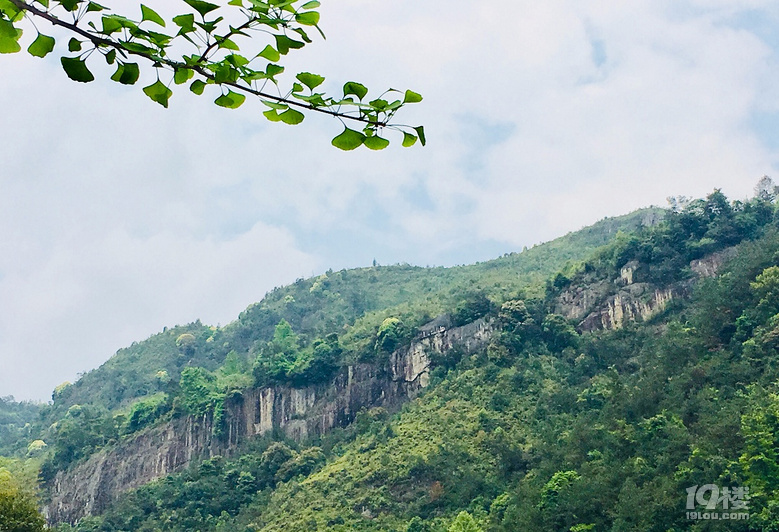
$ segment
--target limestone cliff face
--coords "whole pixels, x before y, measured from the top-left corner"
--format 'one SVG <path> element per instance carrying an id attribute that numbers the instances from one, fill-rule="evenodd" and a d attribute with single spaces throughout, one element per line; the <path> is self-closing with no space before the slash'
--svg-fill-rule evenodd
<path id="1" fill-rule="evenodd" d="M 430 356 L 444 353 L 456 346 L 470 354 L 487 345 L 493 331 L 492 325 L 483 319 L 457 328 L 449 327 L 448 320 L 437 320 L 421 329 L 419 337 L 408 346 L 393 352 L 386 364 L 358 364 L 345 368 L 328 384 L 297 388 L 281 386 L 247 390 L 226 400 L 225 428 L 219 436 L 214 435 L 212 418 L 208 416 L 202 418 L 182 417 L 152 428 L 95 455 L 68 471 L 58 473 L 50 490 L 50 503 L 43 509 L 49 523 L 73 523 L 85 516 L 99 514 L 122 493 L 184 468 L 193 461 L 218 455 L 227 456 L 235 452 L 239 444 L 249 438 L 279 431 L 296 440 L 300 441 L 350 423 L 361 409 L 379 406 L 393 408 L 414 397 L 429 384 Z"/>
<path id="2" fill-rule="evenodd" d="M 718 252 L 713 253 L 701 259 L 692 261 L 690 265 L 691 270 L 699 276 L 702 277 L 711 277 L 717 274 L 727 260 L 735 256 L 737 252 L 735 247 L 731 247 Z"/>
<path id="3" fill-rule="evenodd" d="M 582 331 L 591 331 L 601 329 L 617 329 L 623 327 L 627 322 L 644 321 L 665 310 L 667 306 L 673 299 L 681 294 L 678 288 L 672 288 L 658 289 L 646 283 L 638 283 L 629 285 L 611 297 L 607 298 L 604 305 L 588 314 L 580 323 L 578 327 Z"/>
<path id="4" fill-rule="evenodd" d="M 664 311 L 674 298 L 684 297 L 689 293 L 691 281 L 664 287 L 658 287 L 648 283 L 634 282 L 634 274 L 640 266 L 637 262 L 631 261 L 621 268 L 619 277 L 613 280 L 591 280 L 564 290 L 556 300 L 555 311 L 569 319 L 578 321 L 578 328 L 582 333 L 602 329 L 619 329 L 629 322 L 644 321 Z M 690 269 L 698 278 L 715 276 L 719 271 L 725 262 L 735 254 L 735 248 L 729 248 L 690 262 Z"/>

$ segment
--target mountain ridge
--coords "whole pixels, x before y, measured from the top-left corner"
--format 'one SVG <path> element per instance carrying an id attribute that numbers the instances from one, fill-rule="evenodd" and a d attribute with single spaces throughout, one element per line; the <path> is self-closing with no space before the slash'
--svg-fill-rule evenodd
<path id="1" fill-rule="evenodd" d="M 547 277 L 571 261 L 582 260 L 592 251 L 606 243 L 620 231 L 629 232 L 658 223 L 665 210 L 651 207 L 638 210 L 623 216 L 606 218 L 592 225 L 519 253 L 508 253 L 501 257 L 472 265 L 430 268 L 405 265 L 369 267 L 333 272 L 329 269 L 330 276 L 342 276 L 336 281 L 325 274 L 306 279 L 272 290 L 260 301 L 250 305 L 232 322 L 218 329 L 196 322 L 183 326 L 165 327 L 162 332 L 120 350 L 100 367 L 85 373 L 72 385 L 66 383 L 55 390 L 53 400 L 64 408 L 77 404 L 88 404 L 98 398 L 109 410 L 156 390 L 154 383 L 156 372 L 163 370 L 176 377 L 181 365 L 177 363 L 179 347 L 174 342 L 183 334 L 193 334 L 204 344 L 211 338 L 211 346 L 201 345 L 192 362 L 212 370 L 216 368 L 230 350 L 219 347 L 220 333 L 232 333 L 230 349 L 248 351 L 254 342 L 269 340 L 279 319 L 286 319 L 298 333 L 323 335 L 332 332 L 376 309 L 397 307 L 424 294 L 439 298 L 445 286 L 449 287 L 454 279 L 459 285 L 477 284 L 481 286 L 493 284 L 502 271 L 511 270 L 526 279 L 511 279 L 504 291 L 540 285 Z M 379 283 L 373 292 L 380 295 L 373 301 L 365 303 L 366 291 L 344 291 L 343 298 L 350 300 L 339 321 L 327 323 L 316 315 L 323 312 L 322 304 L 314 301 L 313 308 L 304 307 L 320 292 L 326 292 L 331 284 L 337 290 L 352 282 L 355 275 L 363 277 L 375 275 Z M 447 310 L 441 302 L 434 302 L 430 313 L 417 321 L 424 322 Z M 106 382 L 116 381 L 116 371 L 131 373 L 113 386 L 105 386 Z M 139 363 L 125 368 L 121 362 L 121 358 L 135 358 Z M 177 354 L 173 359 L 161 362 L 154 358 L 167 353 Z M 100 397 L 99 390 L 109 389 L 114 398 Z M 143 376 L 136 366 L 156 369 Z M 411 282 L 399 283 L 398 276 L 411 276 Z M 130 380 L 138 389 L 125 391 Z M 113 400 L 118 394 L 123 398 L 117 402 Z M 387 293 L 394 294 L 388 298 L 381 295 Z M 293 303 L 284 303 L 291 296 Z M 93 378 L 97 385 L 89 386 Z M 315 296 L 306 297 L 306 291 Z M 329 313 L 337 314 L 338 309 Z"/>

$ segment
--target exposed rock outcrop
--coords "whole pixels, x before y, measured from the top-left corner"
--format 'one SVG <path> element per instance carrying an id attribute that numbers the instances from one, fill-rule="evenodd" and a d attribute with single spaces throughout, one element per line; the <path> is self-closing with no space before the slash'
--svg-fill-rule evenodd
<path id="1" fill-rule="evenodd" d="M 736 255 L 737 253 L 736 247 L 731 247 L 711 254 L 701 259 L 695 260 L 690 263 L 690 269 L 700 277 L 713 277 L 720 271 L 725 262 Z"/>
<path id="2" fill-rule="evenodd" d="M 227 400 L 225 406 L 225 426 L 219 437 L 214 435 L 212 418 L 208 416 L 202 418 L 182 417 L 152 428 L 95 455 L 67 471 L 58 473 L 50 490 L 50 503 L 43 509 L 49 523 L 73 523 L 87 515 L 99 514 L 122 493 L 184 468 L 193 461 L 218 455 L 230 456 L 245 439 L 278 431 L 289 437 L 300 441 L 350 423 L 361 409 L 381 406 L 393 409 L 416 395 L 428 385 L 431 355 L 442 354 L 455 347 L 471 354 L 487 345 L 493 331 L 491 323 L 481 320 L 453 329 L 446 318 L 435 321 L 420 329 L 420 334 L 410 345 L 394 351 L 386 364 L 358 364 L 344 368 L 329 384 L 298 388 L 282 386 L 248 390 Z"/>
<path id="3" fill-rule="evenodd" d="M 564 290 L 556 300 L 555 311 L 568 319 L 577 321 L 579 332 L 588 332 L 601 329 L 617 329 L 622 327 L 628 322 L 645 321 L 663 312 L 674 298 L 687 296 L 693 281 L 678 283 L 671 286 L 659 287 L 649 283 L 635 282 L 635 275 L 641 265 L 636 261 L 630 261 L 621 268 L 619 277 L 613 280 L 600 280 L 590 279 Z M 726 261 L 736 254 L 735 248 L 728 248 L 691 262 L 690 268 L 697 278 L 712 277 L 718 273 Z"/>
<path id="4" fill-rule="evenodd" d="M 579 323 L 578 328 L 582 331 L 591 331 L 601 329 L 617 329 L 623 327 L 628 322 L 645 321 L 665 310 L 668 304 L 679 293 L 677 288 L 658 289 L 646 283 L 639 284 L 632 284 L 606 300 L 604 305 L 590 313 Z"/>

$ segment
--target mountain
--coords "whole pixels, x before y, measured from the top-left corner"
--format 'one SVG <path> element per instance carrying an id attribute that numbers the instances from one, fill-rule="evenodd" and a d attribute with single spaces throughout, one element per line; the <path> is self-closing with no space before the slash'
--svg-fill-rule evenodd
<path id="1" fill-rule="evenodd" d="M 76 530 L 249 530 L 502 531 L 525 530 L 774 530 L 778 528 L 779 376 L 776 365 L 779 331 L 779 227 L 772 193 L 733 203 L 718 191 L 664 214 L 648 211 L 606 221 L 548 244 L 481 264 L 451 268 L 380 267 L 331 272 L 275 290 L 223 329 L 196 324 L 168 329 L 123 351 L 72 386 L 59 389 L 31 434 L 47 441 L 42 472 L 51 521 L 77 521 Z"/>
<path id="2" fill-rule="evenodd" d="M 195 407 L 174 402 L 181 397 L 182 374 L 189 368 L 202 368 L 216 389 L 205 392 L 201 403 L 218 403 L 220 409 L 231 390 L 259 383 L 255 359 L 263 359 L 281 323 L 287 323 L 293 345 L 272 358 L 279 367 L 271 369 L 271 381 L 296 383 L 327 381 L 342 367 L 375 359 L 377 334 L 387 318 L 399 320 L 386 344 L 409 341 L 419 326 L 450 310 L 461 324 L 489 309 L 492 299 L 504 299 L 525 290 L 543 293 L 543 280 L 564 265 L 573 263 L 617 236 L 659 222 L 665 211 L 654 208 L 603 221 L 554 241 L 483 263 L 451 268 L 425 268 L 402 265 L 329 272 L 270 292 L 263 300 L 244 311 L 236 321 L 222 328 L 205 326 L 199 322 L 170 328 L 120 351 L 99 368 L 83 375 L 76 383 L 62 385 L 54 391 L 52 404 L 44 408 L 34 436 L 52 444 L 41 476 L 48 481 L 59 471 L 162 420 L 188 413 Z M 327 352 L 332 359 L 324 365 L 315 358 Z M 334 333 L 339 338 L 331 351 L 322 348 L 331 344 Z"/>
<path id="3" fill-rule="evenodd" d="M 162 390 L 159 372 L 165 372 L 170 380 L 177 381 L 184 366 L 196 366 L 216 370 L 232 350 L 244 356 L 253 353 L 273 336 L 277 324 L 284 319 L 305 342 L 334 333 L 347 337 L 349 357 L 358 359 L 365 347 L 365 337 L 371 337 L 386 316 L 400 314 L 418 325 L 456 306 L 479 292 L 500 298 L 524 289 L 542 293 L 544 280 L 567 264 L 580 261 L 621 233 L 631 233 L 644 226 L 651 226 L 661 220 L 665 210 L 649 207 L 624 216 L 605 219 L 591 226 L 518 253 L 510 253 L 494 260 L 467 266 L 426 268 L 406 265 L 382 266 L 329 272 L 310 279 L 300 279 L 291 285 L 275 289 L 242 313 L 237 320 L 222 328 L 208 327 L 199 322 L 168 328 L 158 334 L 120 350 L 102 366 L 86 373 L 73 385 L 65 385 L 54 391 L 54 406 L 47 419 L 51 421 L 62 415 L 73 405 L 94 405 L 112 411 L 125 407 L 134 400 Z M 182 341 L 192 342 L 182 347 Z"/>

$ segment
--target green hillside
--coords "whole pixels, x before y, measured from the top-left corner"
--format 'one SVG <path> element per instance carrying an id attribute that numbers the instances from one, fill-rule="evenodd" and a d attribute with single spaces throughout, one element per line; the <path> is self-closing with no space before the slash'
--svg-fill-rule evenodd
<path id="1" fill-rule="evenodd" d="M 254 439 L 233 459 L 217 457 L 123 495 L 103 514 L 60 529 L 87 531 L 271 531 L 350 530 L 412 532 L 490 531 L 779 530 L 779 363 L 779 223 L 773 196 L 731 202 L 717 191 L 663 217 L 652 209 L 605 221 L 547 244 L 484 263 L 453 268 L 379 267 L 332 272 L 273 291 L 223 329 L 196 324 L 173 328 L 124 350 L 75 384 L 60 389 L 26 438 L 42 437 L 49 446 L 39 450 L 44 482 L 97 450 L 172 416 L 210 412 L 217 418 L 230 391 L 257 385 L 326 382 L 342 364 L 368 360 L 381 366 L 392 349 L 411 340 L 420 324 L 444 312 L 461 324 L 485 316 L 499 327 L 487 349 L 468 357 L 457 352 L 434 362 L 430 387 L 396 414 L 378 408 L 361 412 L 353 424 L 302 444 L 271 437 Z M 620 271 L 628 264 L 643 298 L 666 289 L 677 295 L 660 313 L 615 329 L 584 333 L 555 311 L 565 294 L 583 293 L 597 284 L 602 304 L 626 287 Z M 690 519 L 687 494 L 701 485 L 728 488 L 734 508 L 747 504 L 727 522 Z M 727 250 L 717 276 L 700 279 L 689 264 Z M 692 497 L 692 511 L 704 510 Z"/>
<path id="2" fill-rule="evenodd" d="M 232 350 L 245 355 L 272 337 L 277 324 L 284 318 L 298 334 L 310 339 L 333 333 L 343 334 L 347 329 L 374 326 L 379 317 L 395 312 L 413 313 L 416 321 L 423 321 L 455 306 L 470 293 L 481 290 L 497 297 L 524 289 L 542 287 L 545 279 L 569 262 L 581 261 L 621 232 L 632 232 L 661 218 L 665 211 L 653 208 L 640 210 L 625 216 L 605 219 L 591 226 L 519 253 L 511 253 L 494 260 L 468 266 L 426 268 L 406 265 L 384 266 L 329 272 L 315 278 L 299 280 L 291 285 L 275 289 L 243 312 L 236 321 L 220 329 L 205 326 L 199 323 L 174 327 L 119 351 L 101 367 L 86 373 L 74 384 L 55 391 L 55 417 L 74 404 L 94 404 L 113 411 L 136 398 L 159 391 L 160 385 L 157 373 L 164 369 L 172 379 L 177 379 L 183 366 L 193 365 L 215 370 Z M 182 347 L 175 342 L 183 333 L 195 336 L 192 345 Z"/>
<path id="3" fill-rule="evenodd" d="M 449 292 L 434 301 L 456 316 L 487 312 L 501 330 L 486 350 L 471 356 L 437 361 L 429 389 L 394 416 L 379 408 L 361 413 L 352 425 L 305 445 L 262 439 L 255 440 L 235 459 L 215 458 L 125 495 L 102 516 L 83 519 L 77 530 L 123 531 L 248 530 L 276 531 L 345 530 L 413 532 L 492 531 L 779 530 L 779 363 L 779 226 L 772 197 L 731 203 L 718 192 L 668 215 L 664 223 L 621 236 L 582 260 L 570 255 L 564 271 L 531 288 L 506 280 L 478 285 L 489 302 Z M 619 329 L 582 334 L 562 317 L 551 313 L 562 290 L 586 289 L 588 283 L 618 278 L 621 267 L 633 263 L 637 281 L 658 288 L 677 285 L 687 293 L 650 320 L 630 323 Z M 707 485 L 733 488 L 729 502 L 747 506 L 727 522 L 689 519 L 688 490 Z M 716 277 L 696 280 L 689 262 L 729 248 L 729 257 Z M 309 331 L 289 315 L 291 325 L 274 325 L 273 336 L 259 352 L 273 360 L 272 346 L 288 345 L 294 330 Z M 501 262 L 519 261 L 525 253 L 458 270 L 487 272 Z M 270 294 L 273 305 L 288 295 L 306 297 L 300 291 Z M 347 352 L 353 344 L 347 330 L 341 343 Z M 213 374 L 217 382 L 228 374 L 222 368 Z M 297 339 L 296 350 L 305 351 L 305 342 Z M 307 282 L 309 292 L 320 279 Z"/>

